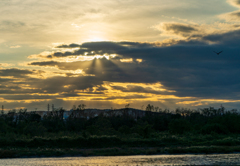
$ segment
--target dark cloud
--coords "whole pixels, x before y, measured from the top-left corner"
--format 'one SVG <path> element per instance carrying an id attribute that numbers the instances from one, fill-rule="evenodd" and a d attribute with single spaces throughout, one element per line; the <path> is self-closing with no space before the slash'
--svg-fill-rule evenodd
<path id="1" fill-rule="evenodd" d="M 240 16 L 240 11 L 238 11 L 230 13 L 231 16 L 234 16 L 239 18 Z"/>
<path id="2" fill-rule="evenodd" d="M 240 31 L 239 29 L 237 30 L 233 30 L 228 32 L 215 34 L 205 35 L 207 36 L 202 37 L 202 40 L 208 41 L 215 42 L 224 46 L 224 47 L 229 46 L 227 47 L 237 46 L 237 47 L 239 46 L 238 42 L 240 41 Z"/>
<path id="3" fill-rule="evenodd" d="M 95 51 L 104 50 L 114 50 L 121 49 L 125 47 L 146 47 L 153 46 L 149 43 L 145 43 L 133 42 L 124 41 L 120 42 L 102 41 L 100 42 L 88 42 L 81 44 L 76 44 L 74 43 L 67 45 L 66 44 L 57 46 L 56 48 L 74 48 L 79 47 L 83 48 L 87 50 Z"/>
<path id="4" fill-rule="evenodd" d="M 79 50 L 71 52 L 67 51 L 68 52 L 56 52 L 51 55 L 48 55 L 47 58 L 51 58 L 58 57 L 56 58 L 61 57 L 66 57 L 70 56 L 83 55 L 88 52 L 86 51 L 88 50 L 83 49 L 79 49 Z"/>
<path id="5" fill-rule="evenodd" d="M 145 87 L 139 86 L 130 85 L 126 87 L 118 86 L 112 86 L 113 89 L 119 90 L 123 92 L 132 92 L 143 93 L 158 94 L 162 94 L 164 95 L 169 94 L 173 94 L 171 91 L 171 93 L 164 91 L 157 91 L 149 87 L 147 88 L 143 88 Z"/>
<path id="6" fill-rule="evenodd" d="M 57 98 L 80 97 L 85 97 L 92 95 L 91 101 L 124 100 L 147 98 L 149 94 L 156 95 L 174 95 L 180 97 L 195 97 L 199 99 L 219 99 L 238 100 L 240 92 L 240 67 L 239 69 L 240 59 L 239 53 L 240 51 L 239 44 L 240 30 L 233 30 L 228 32 L 208 35 L 199 35 L 197 40 L 177 40 L 174 45 L 163 47 L 159 47 L 155 44 L 131 42 L 92 42 L 79 45 L 81 51 L 86 50 L 89 52 L 101 52 L 117 54 L 117 57 L 108 59 L 105 58 L 86 61 L 66 62 L 50 61 L 38 61 L 30 63 L 31 66 L 54 66 L 58 68 L 60 73 L 65 70 L 82 70 L 88 75 L 76 75 L 70 72 L 63 76 L 54 76 L 46 78 L 32 78 L 27 75 L 34 74 L 41 71 L 13 69 L 0 69 L 0 76 L 12 76 L 15 78 L 22 78 L 17 82 L 13 82 L 14 79 L 0 78 L 0 93 L 4 99 L 15 100 L 33 99 L 35 97 L 27 95 L 33 93 L 42 93 L 42 97 L 36 97 L 36 99 L 45 99 L 53 100 Z M 125 86 L 108 84 L 114 90 L 119 90 L 124 94 L 130 94 L 128 95 L 108 96 L 104 93 L 108 90 L 105 85 L 105 81 L 125 84 Z M 139 83 L 152 84 L 160 82 L 167 91 L 159 91 L 152 88 L 139 85 L 128 85 L 128 83 Z M 123 63 L 119 59 L 129 59 L 130 57 L 134 60 L 130 63 Z M 68 48 L 77 46 L 78 44 L 58 46 Z M 30 89 L 18 88 L 25 84 L 30 85 Z M 136 93 L 144 93 L 147 95 L 132 95 L 131 92 Z M 192 30 L 183 28 L 182 31 L 191 33 Z M 222 54 L 218 55 L 213 52 L 223 50 Z M 176 101 L 171 100 L 167 103 L 171 103 L 176 105 Z M 141 63 L 137 62 L 136 59 L 142 59 Z M 209 42 L 216 43 L 210 45 Z M 14 92 L 19 95 L 14 96 Z M 24 92 L 29 94 L 24 95 Z M 179 99 L 178 102 L 183 101 Z"/>
<path id="7" fill-rule="evenodd" d="M 203 32 L 200 26 L 199 25 L 187 24 L 175 22 L 165 22 L 155 27 L 161 31 L 162 35 L 175 35 L 180 36 L 186 38 L 198 38 L 202 36 Z"/>
<path id="8" fill-rule="evenodd" d="M 34 87 L 38 89 L 41 89 L 47 93 L 72 92 L 73 92 L 76 90 L 82 90 L 96 86 L 102 84 L 102 81 L 95 77 L 84 76 L 74 77 L 62 77 L 58 76 L 60 77 L 53 77 L 46 79 L 40 79 L 33 81 L 34 83 Z M 69 85 L 71 87 L 67 88 L 64 88 L 65 85 Z"/>
<path id="9" fill-rule="evenodd" d="M 240 0 L 233 0 L 232 1 L 236 3 L 234 4 L 240 5 Z"/>
<path id="10" fill-rule="evenodd" d="M 22 77 L 26 77 L 26 75 L 31 74 L 35 73 L 34 72 L 30 70 L 22 70 L 15 68 L 11 68 L 13 69 L 0 69 L 0 76 L 7 76 Z"/>
<path id="11" fill-rule="evenodd" d="M 204 46 L 209 46 L 209 43 L 214 43 L 219 45 L 228 46 L 238 46 L 239 39 L 240 33 L 239 25 L 237 24 L 230 26 L 228 31 L 223 31 L 217 30 L 213 33 L 208 32 L 205 28 L 198 25 L 187 24 L 177 23 L 162 23 L 159 28 L 164 34 L 168 34 L 181 36 L 187 38 L 184 40 L 176 40 L 172 42 L 175 43 L 171 46 L 175 47 L 177 45 L 189 46 L 192 45 Z M 227 16 L 223 16 L 233 18 L 233 16 L 240 18 L 240 12 L 238 11 L 236 12 L 228 13 Z"/>
<path id="12" fill-rule="evenodd" d="M 73 43 L 72 44 L 66 45 L 67 44 L 57 46 L 56 48 L 76 48 L 81 46 L 81 45 Z"/>
<path id="13" fill-rule="evenodd" d="M 227 87 L 240 80 L 234 76 L 239 73 L 239 69 L 238 65 L 240 60 L 238 54 L 239 50 L 238 46 L 240 34 L 238 30 L 225 33 L 209 35 L 204 36 L 200 35 L 198 40 L 179 40 L 175 45 L 167 47 L 156 47 L 156 45 L 147 43 L 125 42 L 97 42 L 83 43 L 80 47 L 92 52 L 104 51 L 106 53 L 118 54 L 122 58 L 144 59 L 142 63 L 122 63 L 119 61 L 119 57 L 111 60 L 103 59 L 95 59 L 91 61 L 84 61 L 67 63 L 63 62 L 47 61 L 49 62 L 34 62 L 30 65 L 49 66 L 56 66 L 60 69 L 65 70 L 72 70 L 83 69 L 88 74 L 92 74 L 96 75 L 90 79 L 98 82 L 105 81 L 138 82 L 150 83 L 159 81 L 171 90 L 176 90 L 179 96 L 191 96 L 202 97 L 206 96 L 213 97 L 217 92 L 213 87 L 218 89 L 218 92 L 224 92 L 225 87 L 227 92 Z M 191 32 L 196 30 L 196 28 L 188 26 L 183 26 L 173 25 L 175 26 L 168 26 L 180 32 Z M 220 51 L 224 49 L 224 53 L 219 56 L 212 51 Z M 206 43 L 210 41 L 219 44 L 211 45 Z M 70 47 L 71 45 L 66 45 L 63 47 Z"/>
<path id="14" fill-rule="evenodd" d="M 165 23 L 162 28 L 167 31 L 172 31 L 177 34 L 182 33 L 190 33 L 194 31 L 197 31 L 196 27 L 195 29 L 196 26 L 186 24 L 176 23 Z"/>
<path id="15" fill-rule="evenodd" d="M 6 82 L 13 81 L 13 79 L 6 79 L 0 78 L 0 83 L 5 83 Z"/>
<path id="16" fill-rule="evenodd" d="M 29 65 L 38 66 L 47 66 L 52 67 L 56 66 L 58 68 L 62 70 L 70 70 L 85 69 L 89 67 L 94 62 L 90 61 L 82 61 L 74 62 L 68 63 L 70 62 L 65 62 L 49 61 L 43 61 L 41 62 L 35 62 L 29 63 Z"/>
<path id="17" fill-rule="evenodd" d="M 60 45 L 55 48 L 78 48 L 78 47 L 80 48 L 71 52 L 70 51 L 62 52 L 54 52 L 54 53 L 47 56 L 45 57 L 48 58 L 55 58 L 72 56 L 83 55 L 91 56 L 92 55 L 97 55 L 112 54 L 116 52 L 118 50 L 122 50 L 131 48 L 148 47 L 154 47 L 154 45 L 149 43 L 145 43 L 131 42 L 124 41 L 122 42 L 89 42 L 81 44 L 81 45 L 73 43 L 74 44 L 64 45 Z M 44 57 L 45 56 L 39 55 L 38 56 L 40 57 Z"/>
<path id="18" fill-rule="evenodd" d="M 234 46 L 238 45 L 240 32 L 239 25 L 235 24 L 236 25 L 228 25 L 230 30 L 226 31 L 222 31 L 218 29 L 217 29 L 213 32 L 212 30 L 210 31 L 203 26 L 189 24 L 175 23 L 163 23 L 159 26 L 159 30 L 161 30 L 164 35 L 175 35 L 186 38 L 183 40 L 174 40 L 173 43 L 175 43 L 171 46 L 181 45 L 186 46 L 195 45 L 202 46 L 206 45 L 209 46 L 209 43 L 227 46 Z M 240 11 L 236 12 L 228 13 L 226 17 L 232 16 L 229 18 L 233 18 L 233 16 L 240 16 Z"/>
<path id="19" fill-rule="evenodd" d="M 240 11 L 238 11 L 240 10 L 228 13 L 223 14 L 219 16 L 220 18 L 224 19 L 229 22 L 239 22 L 240 18 Z"/>
<path id="20" fill-rule="evenodd" d="M 240 18 L 240 12 L 239 10 L 237 11 L 231 12 L 229 13 L 221 14 L 219 17 L 226 20 L 226 21 L 231 22 L 239 22 Z M 240 0 L 228 0 L 228 1 L 231 5 L 236 7 L 239 8 L 240 8 Z"/>
<path id="21" fill-rule="evenodd" d="M 148 83 L 161 82 L 167 89 L 176 91 L 175 95 L 184 97 L 185 96 L 217 98 L 237 98 L 238 96 L 236 92 L 240 91 L 238 87 L 240 79 L 236 75 L 240 74 L 240 70 L 238 66 L 240 62 L 240 58 L 238 55 L 239 47 L 229 47 L 223 42 L 228 42 L 230 39 L 234 44 L 235 40 L 235 36 L 238 35 L 238 30 L 224 34 L 219 34 L 215 36 L 205 36 L 203 40 L 219 41 L 222 38 L 221 45 L 209 45 L 205 44 L 197 45 L 202 42 L 192 40 L 188 42 L 180 42 L 176 45 L 168 47 L 141 47 L 135 43 L 124 43 L 131 46 L 129 47 L 120 45 L 121 49 L 120 50 L 117 43 L 106 42 L 86 43 L 88 49 L 99 50 L 103 45 L 106 52 L 112 52 L 119 55 L 123 58 L 143 59 L 143 63 L 122 63 L 117 59 L 95 59 L 91 61 L 77 62 L 70 63 L 49 61 L 50 62 L 35 62 L 30 65 L 52 66 L 56 66 L 60 69 L 69 70 L 83 69 L 88 74 L 94 74 L 94 77 L 88 77 L 70 78 L 66 80 L 63 78 L 54 78 L 45 80 L 42 86 L 49 91 L 56 91 L 63 86 L 58 83 L 61 82 L 66 82 L 62 84 L 69 84 L 65 81 L 74 82 L 78 82 L 78 86 L 73 86 L 71 90 L 88 88 L 102 84 L 103 81 L 116 82 L 136 82 Z M 122 88 L 122 92 L 132 92 L 157 93 L 148 89 L 148 90 L 141 87 L 132 87 L 127 89 Z M 212 51 L 220 51 L 224 49 L 224 52 L 218 56 Z M 231 90 L 228 89 L 231 85 Z"/>
<path id="22" fill-rule="evenodd" d="M 147 96 L 139 95 L 131 95 L 127 96 L 118 96 L 114 97 L 100 98 L 94 98 L 91 100 L 108 100 L 106 101 L 110 100 L 114 100 L 119 99 L 117 100 L 122 99 L 126 99 L 124 100 L 129 99 L 142 99 L 149 98 Z"/>
<path id="23" fill-rule="evenodd" d="M 4 96 L 3 95 L 4 99 L 9 100 L 39 100 L 43 99 L 41 100 L 45 99 L 43 100 L 51 99 L 55 99 L 55 98 L 54 96 L 44 95 L 35 95 L 25 94 L 23 95 L 8 95 Z"/>
<path id="24" fill-rule="evenodd" d="M 40 62 L 35 62 L 29 63 L 29 65 L 33 65 L 42 66 L 54 66 L 60 63 L 61 62 L 51 61 L 44 61 Z"/>

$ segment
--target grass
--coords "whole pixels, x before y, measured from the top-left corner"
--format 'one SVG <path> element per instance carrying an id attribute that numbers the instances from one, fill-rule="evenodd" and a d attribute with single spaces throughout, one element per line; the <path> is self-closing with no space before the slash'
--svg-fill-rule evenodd
<path id="1" fill-rule="evenodd" d="M 85 138 L 80 135 L 51 137 L 22 137 L 9 139 L 2 137 L 0 139 L 0 158 L 30 157 L 39 157 L 62 156 L 105 156 L 128 155 L 141 155 L 164 154 L 169 154 L 202 153 L 206 154 L 213 153 L 227 153 L 240 152 L 240 134 L 225 135 L 213 134 L 208 135 L 194 134 L 189 133 L 181 135 L 173 135 L 166 132 L 161 133 L 154 133 L 154 137 L 147 138 L 137 137 L 129 135 L 115 136 L 89 136 Z"/>
<path id="2" fill-rule="evenodd" d="M 192 147 L 168 147 L 156 148 L 152 147 L 140 148 L 120 148 L 116 147 L 112 148 L 90 149 L 65 148 L 20 148 L 4 149 L 0 149 L 0 158 L 9 158 L 30 157 L 54 157 L 77 156 L 114 156 L 137 155 L 152 155 L 159 154 L 157 155 L 164 154 L 200 154 L 223 153 L 229 153 L 240 152 L 240 146 L 228 147 L 230 146 L 194 146 Z"/>

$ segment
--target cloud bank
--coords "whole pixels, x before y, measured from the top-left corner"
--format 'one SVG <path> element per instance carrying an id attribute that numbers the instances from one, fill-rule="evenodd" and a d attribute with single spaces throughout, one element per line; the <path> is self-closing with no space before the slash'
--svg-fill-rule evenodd
<path id="1" fill-rule="evenodd" d="M 39 54 L 35 56 L 36 59 L 26 65 L 30 67 L 41 68 L 41 70 L 25 70 L 14 68 L 0 69 L 1 81 L 1 97 L 3 101 L 8 102 L 18 101 L 24 103 L 58 101 L 74 103 L 78 101 L 93 103 L 112 103 L 116 105 L 123 105 L 126 103 L 146 103 L 150 101 L 166 107 L 189 106 L 198 106 L 217 103 L 238 103 L 240 88 L 240 78 L 236 76 L 240 74 L 239 64 L 240 60 L 238 43 L 240 39 L 235 37 L 240 35 L 239 30 L 233 30 L 233 31 L 222 33 L 200 35 L 195 39 L 176 40 L 171 46 L 158 46 L 160 43 L 120 42 L 91 42 L 79 44 L 74 43 L 59 45 L 54 49 L 64 49 L 62 50 L 57 50 L 45 55 Z M 169 25 L 165 30 L 175 34 L 195 32 L 197 28 L 190 25 L 186 28 L 182 24 L 179 26 L 175 24 Z M 80 56 L 93 56 L 93 59 L 81 59 Z M 222 54 L 218 55 L 213 52 L 224 50 Z M 75 48 L 72 52 L 64 52 L 65 49 L 70 49 Z M 62 57 L 67 59 L 71 57 L 72 61 L 63 61 Z M 99 55 L 112 55 L 116 56 L 103 57 L 99 57 Z M 52 72 L 48 73 L 50 67 Z M 209 44 L 210 41 L 216 44 Z"/>
<path id="2" fill-rule="evenodd" d="M 139 19 L 142 12 L 149 14 L 145 18 L 157 17 L 159 6 L 150 11 L 143 7 L 145 2 L 140 0 L 139 5 L 145 12 L 134 9 L 130 7 L 123 11 L 132 11 L 135 15 L 125 15 L 117 10 L 106 14 L 104 5 L 114 6 L 118 5 L 123 7 L 127 4 L 133 7 L 133 1 L 115 2 L 104 1 L 101 9 L 95 8 L 77 12 L 65 12 L 70 14 L 65 16 L 57 10 L 49 11 L 60 14 L 53 22 L 47 21 L 40 25 L 26 16 L 26 21 L 0 17 L 0 29 L 5 41 L 7 33 L 12 39 L 25 39 L 24 35 L 29 34 L 26 39 L 27 43 L 40 34 L 45 34 L 38 38 L 41 41 L 52 40 L 70 42 L 66 44 L 57 44 L 51 49 L 47 49 L 28 56 L 28 61 L 14 66 L 8 62 L 0 64 L 0 98 L 5 107 L 26 106 L 24 107 L 46 109 L 47 103 L 52 103 L 69 108 L 75 104 L 85 103 L 89 107 L 107 108 L 112 107 L 122 107 L 129 102 L 134 107 L 139 108 L 149 103 L 165 108 L 209 106 L 218 106 L 222 104 L 230 106 L 240 106 L 239 96 L 240 88 L 239 68 L 240 60 L 239 51 L 240 27 L 238 23 L 240 14 L 238 10 L 218 16 L 227 22 L 217 22 L 213 24 L 198 24 L 186 19 L 173 19 L 169 21 L 162 19 L 160 23 L 155 20 L 149 24 L 144 23 L 144 28 L 150 27 L 147 32 L 151 30 L 152 42 L 139 42 L 150 40 L 124 41 L 119 40 L 99 41 L 104 33 L 97 31 L 95 27 L 106 30 L 115 29 L 118 36 L 120 32 L 117 25 L 134 25 L 131 31 L 124 31 L 124 26 L 119 26 L 124 33 L 140 38 L 142 34 L 133 20 Z M 62 16 L 66 20 L 72 16 L 80 14 L 82 19 L 88 19 L 92 22 L 82 23 L 77 19 L 62 23 Z M 23 49 L 25 45 L 16 41 L 16 43 L 6 44 L 6 48 L 16 48 Z M 240 0 L 231 0 L 227 2 L 240 9 Z M 80 33 L 93 34 L 90 43 L 87 36 L 76 36 Z M 66 2 L 56 2 L 57 7 L 65 6 Z M 106 22 L 116 22 L 116 26 L 107 26 Z M 25 1 L 22 5 L 27 6 L 31 5 L 32 1 Z M 177 12 L 182 13 L 183 8 L 179 9 L 173 8 Z M 58 28 L 66 30 L 66 32 L 57 32 Z M 83 40 L 76 43 L 75 36 Z M 169 11 L 172 3 L 166 2 Z M 219 56 L 213 52 L 223 51 Z M 44 2 L 39 2 L 39 6 L 45 6 Z M 14 5 L 6 1 L 4 5 Z M 37 11 L 32 18 L 39 16 Z M 49 14 L 43 16 L 49 20 Z M 68 6 L 67 11 L 74 8 Z M 157 5 L 159 1 L 151 2 Z M 157 38 L 158 42 L 153 42 Z M 50 2 L 54 4 L 55 0 Z M 110 18 L 111 14 L 115 16 Z M 93 4 L 92 0 L 89 5 Z"/>

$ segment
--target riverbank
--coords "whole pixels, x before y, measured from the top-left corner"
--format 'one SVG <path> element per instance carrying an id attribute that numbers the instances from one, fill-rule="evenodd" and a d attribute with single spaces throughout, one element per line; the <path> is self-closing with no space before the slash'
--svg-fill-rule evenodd
<path id="1" fill-rule="evenodd" d="M 61 116 L 57 116 L 62 112 L 53 112 L 42 119 L 37 114 L 20 112 L 14 119 L 15 111 L 0 115 L 0 158 L 32 157 L 36 156 L 43 157 L 66 156 L 108 156 L 131 155 L 173 154 L 184 154 L 189 153 L 193 154 L 214 153 L 229 153 L 240 152 L 240 115 L 233 111 L 224 112 L 223 108 L 216 110 L 211 107 L 208 109 L 204 109 L 202 113 L 194 111 L 177 109 L 176 113 L 162 112 L 155 112 L 147 111 L 146 116 L 135 119 L 131 116 L 127 114 L 128 109 L 124 109 L 126 113 L 122 116 L 112 116 L 106 117 L 102 115 L 100 116 L 88 119 L 73 116 L 67 120 L 63 120 Z"/>
<path id="2" fill-rule="evenodd" d="M 38 157 L 67 157 L 80 156 L 84 157 L 91 156 L 115 156 L 138 155 L 149 155 L 172 154 L 206 154 L 225 153 L 223 154 L 240 152 L 240 146 L 193 146 L 191 147 L 150 147 L 138 148 L 140 147 L 134 148 L 117 147 L 111 148 L 89 149 L 67 148 L 8 148 L 0 149 L 0 158 L 22 158 L 27 157 L 25 158 Z"/>
<path id="3" fill-rule="evenodd" d="M 223 153 L 231 153 L 240 152 L 240 134 L 222 135 L 215 134 L 207 135 L 192 134 L 174 135 L 167 133 L 157 133 L 150 138 L 137 138 L 130 135 L 122 136 L 87 136 L 89 137 L 75 136 L 41 137 L 26 138 L 25 136 L 9 139 L 9 137 L 5 137 L 0 138 L 0 158 L 8 158 L 31 157 L 46 157 L 79 156 L 113 156 L 136 155 L 144 155 L 167 154 L 200 154 Z"/>

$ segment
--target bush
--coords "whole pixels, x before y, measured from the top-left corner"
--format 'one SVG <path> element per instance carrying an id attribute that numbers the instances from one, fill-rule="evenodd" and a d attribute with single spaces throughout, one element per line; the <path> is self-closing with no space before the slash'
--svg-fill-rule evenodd
<path id="1" fill-rule="evenodd" d="M 125 126 L 121 126 L 118 130 L 120 132 L 124 134 L 130 134 L 131 132 L 130 133 L 130 128 L 128 126 L 124 125 Z"/>
<path id="2" fill-rule="evenodd" d="M 172 120 L 169 124 L 169 131 L 174 134 L 182 134 L 188 132 L 192 130 L 191 123 L 186 120 L 182 119 L 174 119 L 176 120 Z"/>
<path id="3" fill-rule="evenodd" d="M 29 123 L 23 130 L 23 132 L 25 135 L 29 135 L 28 134 L 32 136 L 40 136 L 44 134 L 47 130 L 47 129 L 40 124 L 35 122 L 31 122 L 33 123 Z"/>
<path id="4" fill-rule="evenodd" d="M 221 134 L 225 134 L 229 133 L 228 129 L 224 126 L 220 124 L 216 123 L 212 124 L 208 124 L 202 127 L 201 132 L 203 134 L 209 134 L 214 133 Z"/>
<path id="5" fill-rule="evenodd" d="M 152 126 L 153 125 L 149 125 L 148 122 L 144 122 L 140 120 L 139 120 L 137 124 L 135 126 L 131 128 L 131 132 L 134 133 L 136 133 L 145 138 L 148 138 L 153 131 Z"/>
<path id="6" fill-rule="evenodd" d="M 0 119 L 0 133 L 3 133 L 12 132 L 12 128 L 8 126 L 4 120 L 2 119 Z"/>

